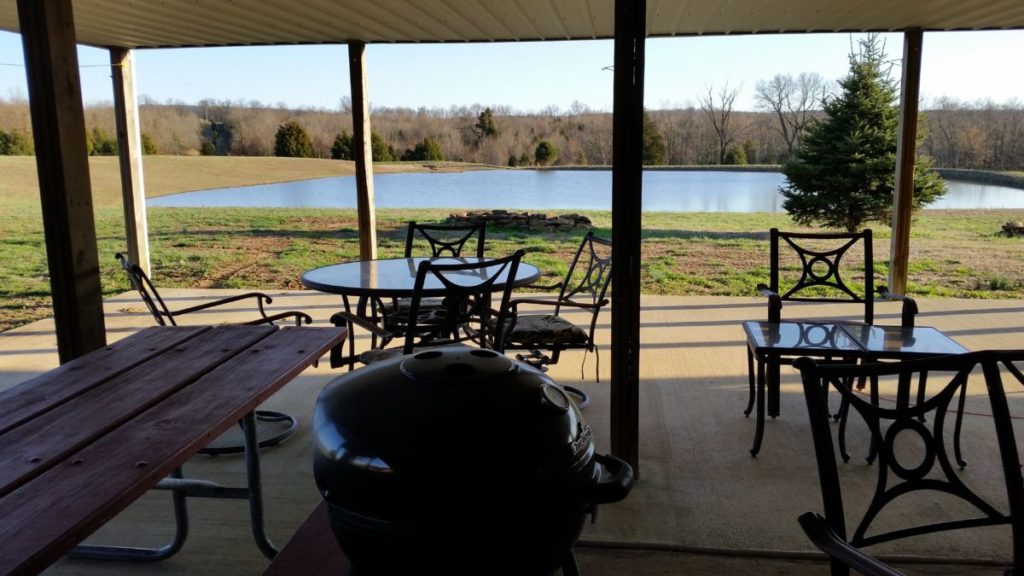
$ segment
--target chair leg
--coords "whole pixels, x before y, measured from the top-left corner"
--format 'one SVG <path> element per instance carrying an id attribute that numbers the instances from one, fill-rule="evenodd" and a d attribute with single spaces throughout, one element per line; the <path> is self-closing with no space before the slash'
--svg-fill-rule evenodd
<path id="1" fill-rule="evenodd" d="M 879 406 L 879 391 L 878 376 L 871 376 L 870 391 L 872 406 Z M 878 448 L 877 443 L 877 439 L 872 435 L 869 453 L 866 460 L 869 464 L 874 462 L 877 455 Z"/>
<path id="2" fill-rule="evenodd" d="M 563 560 L 561 568 L 562 576 L 579 576 L 580 573 L 575 553 L 575 551 L 571 549 L 567 554 L 564 560 Z"/>
<path id="3" fill-rule="evenodd" d="M 965 380 L 961 387 L 959 400 L 957 414 L 954 426 L 954 456 L 958 465 L 961 469 L 967 466 L 966 461 L 962 458 L 961 445 L 961 437 L 962 423 L 965 406 L 967 382 Z"/>
<path id="4" fill-rule="evenodd" d="M 838 439 L 838 444 L 841 457 L 844 462 L 849 462 L 850 458 L 846 445 L 846 431 L 849 413 L 850 404 L 848 400 L 845 396 L 841 396 L 841 402 L 836 416 L 839 422 Z"/>
<path id="5" fill-rule="evenodd" d="M 759 359 L 757 365 L 756 414 L 756 424 L 754 444 L 750 451 L 752 456 L 756 457 L 760 450 L 763 438 L 765 418 L 765 395 L 766 391 L 765 376 L 765 361 Z"/>
<path id="6" fill-rule="evenodd" d="M 748 382 L 748 403 L 744 412 L 744 416 L 748 417 L 753 409 L 755 401 L 755 386 L 754 361 L 752 352 L 748 345 L 747 352 Z"/>

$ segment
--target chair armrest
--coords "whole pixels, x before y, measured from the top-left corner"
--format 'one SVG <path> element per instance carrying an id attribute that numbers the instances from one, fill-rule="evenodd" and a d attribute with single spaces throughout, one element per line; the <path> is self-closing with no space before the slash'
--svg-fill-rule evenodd
<path id="1" fill-rule="evenodd" d="M 347 365 L 352 368 L 359 357 L 354 350 L 354 341 L 353 326 L 358 326 L 370 332 L 375 336 L 381 338 L 379 348 L 383 348 L 394 338 L 394 334 L 386 330 L 381 326 L 355 314 L 343 311 L 333 314 L 330 318 L 330 322 L 337 327 L 344 327 L 348 329 L 348 337 L 349 353 L 348 357 L 343 357 L 342 342 L 330 350 L 330 364 L 332 368 L 336 368 Z"/>
<path id="2" fill-rule="evenodd" d="M 388 340 L 393 339 L 394 334 L 381 326 L 370 321 L 358 315 L 347 312 L 337 312 L 330 317 L 330 322 L 338 327 L 355 325 L 368 331 L 381 338 Z"/>
<path id="3" fill-rule="evenodd" d="M 248 325 L 255 325 L 269 323 L 274 323 L 278 321 L 290 318 L 294 318 L 295 324 L 297 327 L 307 323 L 307 325 L 312 323 L 312 319 L 308 314 L 298 311 L 287 311 L 263 318 L 244 323 Z"/>
<path id="4" fill-rule="evenodd" d="M 263 305 L 272 303 L 272 298 L 269 296 L 260 292 L 250 292 L 248 293 L 240 294 L 182 309 L 171 312 L 170 316 L 179 316 L 241 300 L 252 298 L 256 298 L 259 311 L 262 317 L 267 318 Z"/>
<path id="5" fill-rule="evenodd" d="M 890 292 L 886 286 L 879 286 L 876 291 L 882 299 L 896 301 L 902 301 L 902 306 L 901 325 L 904 327 L 913 327 L 915 324 L 915 317 L 919 310 L 915 300 L 909 296 Z"/>
<path id="6" fill-rule="evenodd" d="M 769 300 L 769 308 L 768 321 L 770 322 L 777 323 L 781 321 L 782 300 L 780 295 L 776 292 L 772 290 L 764 283 L 759 283 L 756 288 L 759 294 L 768 298 Z"/>
<path id="7" fill-rule="evenodd" d="M 869 576 L 903 576 L 902 573 L 885 564 L 857 548 L 853 547 L 835 533 L 824 518 L 818 514 L 812 512 L 808 512 L 799 516 L 798 520 L 804 532 L 814 545 L 825 553 L 832 559 L 848 566 L 857 572 Z"/>
<path id="8" fill-rule="evenodd" d="M 550 291 L 561 290 L 564 283 L 560 281 L 556 283 L 551 285 L 547 285 L 533 284 L 528 286 L 529 288 Z"/>
<path id="9" fill-rule="evenodd" d="M 588 309 L 600 308 L 608 303 L 609 299 L 604 299 L 598 302 L 592 303 L 587 303 L 577 302 L 570 300 L 551 300 L 524 298 L 512 300 L 508 303 L 508 308 L 517 309 L 519 304 L 530 304 L 554 306 L 557 305 L 564 307 L 572 307 Z"/>

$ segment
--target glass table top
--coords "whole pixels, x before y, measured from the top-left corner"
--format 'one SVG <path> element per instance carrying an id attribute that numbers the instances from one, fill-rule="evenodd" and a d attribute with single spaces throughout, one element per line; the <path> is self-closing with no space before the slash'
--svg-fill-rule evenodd
<path id="1" fill-rule="evenodd" d="M 412 257 L 380 260 L 356 261 L 326 266 L 307 271 L 300 278 L 304 286 L 324 292 L 351 295 L 385 297 L 400 297 L 411 296 L 414 286 L 419 262 L 426 260 L 451 264 L 480 262 L 477 257 L 437 258 Z M 513 285 L 520 286 L 535 282 L 540 276 L 540 270 L 532 265 L 520 262 Z M 427 276 L 423 294 L 430 296 L 444 296 L 445 288 L 441 282 L 432 276 Z M 489 268 L 465 272 L 465 284 L 472 285 L 480 282 L 494 272 Z M 448 280 L 459 283 L 458 273 L 447 274 Z M 499 278 L 495 288 L 500 289 L 507 282 L 507 278 Z"/>
<path id="2" fill-rule="evenodd" d="M 749 338 L 758 349 L 795 350 L 847 351 L 859 354 L 863 349 L 842 329 L 840 324 L 825 322 L 787 322 L 775 323 L 748 321 L 743 324 Z"/>
<path id="3" fill-rule="evenodd" d="M 881 356 L 891 355 L 897 357 L 941 355 L 966 353 L 968 350 L 935 328 L 929 327 L 920 327 L 906 328 L 899 326 L 844 325 L 843 329 L 867 352 Z"/>
<path id="4" fill-rule="evenodd" d="M 852 352 L 883 358 L 902 358 L 967 353 L 967 349 L 933 327 L 903 327 L 821 322 L 787 322 L 773 323 L 747 320 L 743 325 L 749 341 L 755 349 L 797 353 L 801 351 Z"/>

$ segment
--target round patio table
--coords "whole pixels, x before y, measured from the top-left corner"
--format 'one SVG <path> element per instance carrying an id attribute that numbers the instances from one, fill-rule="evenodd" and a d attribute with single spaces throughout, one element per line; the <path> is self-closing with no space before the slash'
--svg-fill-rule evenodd
<path id="1" fill-rule="evenodd" d="M 418 267 L 421 262 L 428 260 L 440 263 L 477 263 L 491 259 L 475 257 L 408 257 L 402 258 L 346 262 L 322 267 L 307 271 L 300 277 L 303 286 L 323 292 L 341 295 L 345 312 L 353 313 L 349 297 L 356 297 L 355 314 L 371 323 L 377 323 L 377 311 L 383 309 L 383 300 L 394 298 L 412 298 Z M 532 265 L 520 262 L 513 283 L 514 287 L 527 285 L 537 281 L 541 275 L 539 269 Z M 447 290 L 434 275 L 427 275 L 421 296 L 430 297 L 444 297 Z M 348 339 L 349 355 L 347 359 L 332 357 L 332 367 L 347 364 L 352 368 L 356 358 L 354 340 L 350 335 Z M 488 268 L 473 270 L 463 271 L 467 285 L 478 284 L 488 273 Z M 492 285 L 495 291 L 502 291 L 508 283 L 507 271 Z M 446 273 L 446 279 L 458 283 L 459 273 Z M 371 347 L 377 346 L 377 336 L 371 333 Z"/>

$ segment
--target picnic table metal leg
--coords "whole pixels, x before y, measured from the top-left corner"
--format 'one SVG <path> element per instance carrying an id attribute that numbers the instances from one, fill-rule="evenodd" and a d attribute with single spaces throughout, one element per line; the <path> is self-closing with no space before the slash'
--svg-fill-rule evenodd
<path id="1" fill-rule="evenodd" d="M 188 534 L 189 526 L 186 502 L 187 497 L 246 499 L 249 503 L 251 527 L 254 539 L 261 552 L 269 559 L 273 559 L 279 551 L 267 537 L 263 517 L 263 508 L 261 474 L 259 454 L 259 443 L 256 431 L 256 411 L 245 414 L 240 422 L 242 426 L 247 480 L 247 487 L 226 487 L 209 481 L 184 477 L 180 467 L 174 470 L 168 477 L 157 484 L 155 488 L 171 491 L 175 520 L 175 535 L 170 544 L 157 548 L 150 548 L 107 545 L 81 545 L 73 549 L 69 554 L 72 558 L 106 560 L 155 561 L 167 559 L 179 551 L 183 545 Z"/>
<path id="2" fill-rule="evenodd" d="M 185 490 L 179 489 L 172 489 L 172 502 L 175 519 L 175 533 L 172 541 L 166 545 L 158 548 L 151 548 L 109 545 L 79 545 L 72 549 L 68 556 L 78 559 L 111 560 L 121 560 L 147 562 L 167 559 L 177 553 L 182 547 L 188 535 L 189 523 L 186 502 Z M 183 480 L 182 468 L 178 467 L 168 477 L 175 480 Z"/>
<path id="3" fill-rule="evenodd" d="M 258 440 L 256 432 L 256 423 L 255 412 L 250 412 L 244 416 L 241 422 L 244 434 L 246 467 L 251 526 L 255 542 L 262 553 L 269 559 L 273 559 L 279 551 L 270 541 L 266 534 L 263 519 L 263 509 L 260 462 Z"/>

